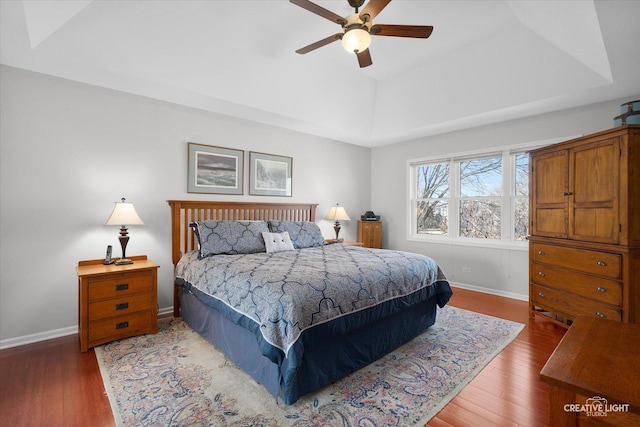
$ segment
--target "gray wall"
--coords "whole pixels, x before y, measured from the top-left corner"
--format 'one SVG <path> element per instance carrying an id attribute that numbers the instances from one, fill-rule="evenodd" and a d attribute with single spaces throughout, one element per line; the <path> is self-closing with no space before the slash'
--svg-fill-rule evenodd
<path id="1" fill-rule="evenodd" d="M 372 207 L 377 214 L 381 214 L 384 221 L 384 232 L 383 243 L 385 247 L 426 254 L 438 262 L 449 279 L 461 286 L 515 298 L 528 299 L 528 251 L 509 248 L 495 248 L 426 243 L 407 240 L 408 232 L 408 170 L 407 161 L 413 159 L 543 141 L 582 135 L 604 130 L 613 127 L 613 117 L 620 114 L 620 104 L 640 98 L 640 94 L 626 98 L 549 114 L 425 138 L 403 143 L 374 148 L 371 155 L 371 169 Z M 470 272 L 462 271 L 465 266 Z"/>
<path id="2" fill-rule="evenodd" d="M 317 220 L 326 238 L 333 235 L 332 223 L 322 219 L 332 205 L 339 202 L 354 219 L 370 208 L 370 150 L 360 147 L 114 91 L 3 66 L 0 70 L 1 117 L 0 128 L 0 348 L 77 331 L 77 281 L 75 270 L 78 260 L 103 258 L 107 244 L 113 245 L 115 256 L 119 256 L 118 227 L 102 226 L 115 202 L 124 197 L 133 202 L 145 225 L 129 227 L 130 240 L 127 255 L 146 254 L 159 265 L 159 306 L 166 309 L 172 305 L 172 272 L 170 241 L 170 212 L 166 200 L 171 199 L 282 201 L 319 203 Z M 248 196 L 229 196 L 189 194 L 186 190 L 188 141 L 239 149 L 263 152 L 293 157 L 293 196 L 289 198 Z M 356 220 L 343 223 L 342 237 L 356 240 Z"/>
<path id="3" fill-rule="evenodd" d="M 527 298 L 527 251 L 424 243 L 407 240 L 408 195 L 408 159 L 555 139 L 609 129 L 621 103 L 640 98 L 640 95 L 546 115 L 369 149 L 145 98 L 2 66 L 0 72 L 0 348 L 73 333 L 77 330 L 77 280 L 74 269 L 79 260 L 103 258 L 106 245 L 113 245 L 116 257 L 120 252 L 117 227 L 102 226 L 116 201 L 123 197 L 134 203 L 146 226 L 131 226 L 128 255 L 145 254 L 162 266 L 159 272 L 159 305 L 162 310 L 171 306 L 173 274 L 170 253 L 170 220 L 167 199 L 198 199 L 279 201 L 283 198 L 187 194 L 187 141 L 240 149 L 293 157 L 293 196 L 286 201 L 319 203 L 318 222 L 327 238 L 333 235 L 332 223 L 322 219 L 335 202 L 345 206 L 353 221 L 343 223 L 342 237 L 356 240 L 356 218 L 370 208 L 384 217 L 384 247 L 423 253 L 436 259 L 452 282 L 475 289 L 518 298 Z M 470 273 L 463 272 L 462 267 L 472 268 Z"/>

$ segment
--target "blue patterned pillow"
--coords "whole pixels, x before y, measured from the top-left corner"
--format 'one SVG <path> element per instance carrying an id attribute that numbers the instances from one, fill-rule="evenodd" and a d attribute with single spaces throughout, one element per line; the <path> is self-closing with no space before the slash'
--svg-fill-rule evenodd
<path id="1" fill-rule="evenodd" d="M 295 248 L 298 249 L 323 245 L 325 244 L 320 228 L 316 223 L 304 221 L 279 221 L 269 220 L 269 227 L 272 233 L 273 232 L 279 233 L 287 231 L 289 234 Z"/>
<path id="2" fill-rule="evenodd" d="M 209 220 L 191 224 L 196 234 L 199 244 L 199 258 L 222 254 L 246 254 L 266 251 L 264 240 L 262 236 L 262 232 L 268 232 L 268 224 L 263 221 L 221 221 Z"/>

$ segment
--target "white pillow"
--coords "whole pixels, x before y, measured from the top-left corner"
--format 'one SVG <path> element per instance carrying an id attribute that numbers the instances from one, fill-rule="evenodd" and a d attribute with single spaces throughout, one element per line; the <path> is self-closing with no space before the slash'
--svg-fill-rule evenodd
<path id="1" fill-rule="evenodd" d="M 262 232 L 266 248 L 266 253 L 272 253 L 284 251 L 294 250 L 294 247 L 289 235 L 289 233 L 285 231 L 286 232 L 278 233 Z"/>

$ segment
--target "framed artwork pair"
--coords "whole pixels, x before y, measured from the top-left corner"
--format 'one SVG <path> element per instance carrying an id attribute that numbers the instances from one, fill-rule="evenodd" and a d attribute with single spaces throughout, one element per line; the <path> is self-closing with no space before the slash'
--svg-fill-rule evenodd
<path id="1" fill-rule="evenodd" d="M 244 169 L 245 163 L 243 150 L 204 145 L 190 142 L 188 146 L 188 193 L 226 194 L 237 195 L 244 195 Z M 281 156 L 251 151 L 249 155 L 249 195 L 279 196 L 292 196 L 292 157 Z"/>

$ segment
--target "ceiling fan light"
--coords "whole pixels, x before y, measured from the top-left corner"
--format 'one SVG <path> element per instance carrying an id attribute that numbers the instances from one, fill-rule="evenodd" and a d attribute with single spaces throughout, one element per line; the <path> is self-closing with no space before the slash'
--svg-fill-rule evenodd
<path id="1" fill-rule="evenodd" d="M 362 52 L 368 48 L 371 41 L 371 37 L 368 31 L 361 28 L 356 28 L 349 30 L 343 35 L 342 40 L 342 44 L 345 50 L 350 53 L 355 53 Z"/>

